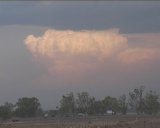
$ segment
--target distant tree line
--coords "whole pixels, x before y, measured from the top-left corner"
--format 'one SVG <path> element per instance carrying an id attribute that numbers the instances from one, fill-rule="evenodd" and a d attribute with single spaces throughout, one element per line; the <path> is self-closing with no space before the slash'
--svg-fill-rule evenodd
<path id="1" fill-rule="evenodd" d="M 107 110 L 109 110 L 113 111 L 113 114 L 116 115 L 117 113 L 126 114 L 128 113 L 126 112 L 135 112 L 138 114 L 156 114 L 159 112 L 160 108 L 159 96 L 156 92 L 152 91 L 152 90 L 148 92 L 144 92 L 145 89 L 144 86 L 140 86 L 140 87 L 134 89 L 130 92 L 129 92 L 127 97 L 125 94 L 117 98 L 109 96 L 107 96 L 103 99 L 101 100 L 97 100 L 93 97 L 89 96 L 90 95 L 86 92 L 82 92 L 77 94 L 76 99 L 72 92 L 63 96 L 60 102 L 59 112 L 63 115 L 74 115 L 80 113 L 86 114 L 89 115 L 102 115 L 106 114 Z"/>
<path id="2" fill-rule="evenodd" d="M 129 112 L 134 112 L 138 114 L 151 114 L 149 115 L 158 114 L 160 110 L 160 108 L 159 95 L 155 92 L 151 90 L 149 92 L 145 92 L 145 90 L 144 86 L 140 86 L 140 87 L 134 89 L 129 92 L 128 95 L 123 94 L 123 95 L 118 98 L 107 96 L 101 100 L 96 100 L 95 97 L 90 96 L 88 92 L 81 92 L 76 94 L 76 97 L 72 92 L 62 96 L 61 100 L 60 101 L 60 106 L 55 109 L 57 110 L 48 110 L 47 113 L 51 115 L 70 116 L 70 115 L 75 116 L 79 114 L 90 115 L 105 115 L 107 111 L 108 110 L 112 111 L 114 115 L 119 114 L 126 114 Z M 0 118 L 4 120 L 8 119 L 12 117 L 19 117 L 26 118 L 30 117 L 43 116 L 47 112 L 42 110 L 41 105 L 38 98 L 34 97 L 24 97 L 17 100 L 16 104 L 14 104 L 6 102 L 5 104 L 0 106 Z"/>

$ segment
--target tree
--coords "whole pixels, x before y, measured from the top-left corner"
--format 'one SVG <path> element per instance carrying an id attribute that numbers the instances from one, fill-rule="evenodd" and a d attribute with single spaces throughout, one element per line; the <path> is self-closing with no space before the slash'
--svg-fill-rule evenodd
<path id="1" fill-rule="evenodd" d="M 7 120 L 5 119 L 11 118 L 13 110 L 14 105 L 11 103 L 6 102 L 5 104 L 0 106 L 0 118 L 1 116 L 2 120 Z"/>
<path id="2" fill-rule="evenodd" d="M 75 113 L 75 101 L 74 94 L 72 93 L 70 93 L 66 95 L 63 95 L 61 100 L 60 103 L 60 111 L 62 115 L 65 114 L 71 114 Z"/>
<path id="3" fill-rule="evenodd" d="M 105 111 L 108 110 L 112 110 L 114 113 L 115 114 L 119 111 L 119 107 L 118 100 L 117 99 L 113 97 L 108 96 L 106 97 L 105 97 L 103 101 L 102 101 L 104 105 Z"/>
<path id="4" fill-rule="evenodd" d="M 92 115 L 96 114 L 95 108 L 95 104 L 96 102 L 94 97 L 89 97 L 88 108 L 87 106 L 86 112 L 87 114 Z"/>
<path id="5" fill-rule="evenodd" d="M 159 100 L 159 96 L 155 93 L 157 92 L 149 91 L 151 92 L 147 93 L 145 97 L 146 111 L 147 114 L 157 114 L 159 111 L 160 104 L 158 100 Z"/>
<path id="6" fill-rule="evenodd" d="M 126 95 L 121 95 L 123 96 L 120 96 L 118 101 L 119 103 L 119 107 L 120 111 L 122 114 L 126 114 L 127 112 L 128 104 L 126 100 L 127 100 Z"/>
<path id="7" fill-rule="evenodd" d="M 82 93 L 78 93 L 77 96 L 77 101 L 76 99 L 77 107 L 77 111 L 80 113 L 91 114 L 93 113 L 92 110 L 91 106 L 92 108 L 95 101 L 95 98 L 94 97 L 90 97 L 88 93 L 89 92 L 80 92 Z"/>
<path id="8" fill-rule="evenodd" d="M 43 109 L 39 107 L 37 110 L 35 115 L 38 117 L 43 117 L 44 115 L 44 110 Z"/>
<path id="9" fill-rule="evenodd" d="M 137 114 L 139 114 L 144 113 L 145 107 L 144 99 L 143 96 L 144 90 L 144 86 L 140 86 L 139 88 L 135 88 L 132 92 L 129 92 L 129 101 L 128 101 L 131 108 L 137 112 Z"/>
<path id="10" fill-rule="evenodd" d="M 18 102 L 16 104 L 16 106 L 15 115 L 21 117 L 32 117 L 36 116 L 37 111 L 40 109 L 40 104 L 39 100 L 35 97 L 30 98 L 26 97 L 25 97 L 18 99 Z"/>
<path id="11" fill-rule="evenodd" d="M 101 115 L 103 115 L 106 111 L 107 110 L 103 108 L 105 108 L 103 102 L 101 101 L 95 101 L 92 108 L 91 107 L 92 113 L 92 114 Z"/>

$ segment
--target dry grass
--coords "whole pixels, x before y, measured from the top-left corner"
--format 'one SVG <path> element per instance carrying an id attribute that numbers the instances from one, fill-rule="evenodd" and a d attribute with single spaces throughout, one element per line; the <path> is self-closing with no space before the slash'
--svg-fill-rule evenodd
<path id="1" fill-rule="evenodd" d="M 85 118 L 68 118 L 50 119 L 32 120 L 24 120 L 21 122 L 14 123 L 9 121 L 1 124 L 0 127 L 1 128 L 160 128 L 160 117 L 156 116 L 157 117 L 151 116 L 138 116 L 140 117 L 134 116 L 114 116 L 112 117 L 103 117 Z"/>

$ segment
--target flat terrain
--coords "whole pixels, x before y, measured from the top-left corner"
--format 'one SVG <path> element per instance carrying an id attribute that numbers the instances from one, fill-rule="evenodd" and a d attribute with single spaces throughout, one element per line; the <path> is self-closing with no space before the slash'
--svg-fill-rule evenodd
<path id="1" fill-rule="evenodd" d="M 71 117 L 59 118 L 55 118 L 41 119 L 43 118 L 35 119 L 21 119 L 17 122 L 6 121 L 1 123 L 0 128 L 160 128 L 160 116 L 143 116 L 131 115 L 128 115 L 124 116 L 114 116 L 96 117 Z"/>

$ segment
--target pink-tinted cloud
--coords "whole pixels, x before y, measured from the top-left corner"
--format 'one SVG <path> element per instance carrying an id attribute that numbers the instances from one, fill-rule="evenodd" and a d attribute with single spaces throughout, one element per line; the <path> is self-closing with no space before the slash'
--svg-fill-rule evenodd
<path id="1" fill-rule="evenodd" d="M 31 52 L 36 55 L 46 56 L 51 58 L 55 58 L 60 55 L 69 56 L 74 55 L 72 56 L 79 55 L 87 55 L 94 56 L 98 58 L 105 58 L 126 48 L 127 46 L 127 38 L 120 34 L 119 33 L 118 29 L 110 29 L 112 30 L 100 31 L 82 31 L 62 30 L 47 30 L 44 34 L 44 35 L 40 37 L 36 37 L 32 35 L 27 36 L 26 40 L 25 38 L 25 43 Z"/>
<path id="2" fill-rule="evenodd" d="M 135 34 L 124 34 L 127 38 L 128 39 L 128 43 L 129 47 L 125 50 L 117 55 L 118 60 L 122 63 L 125 64 L 136 64 L 140 62 L 143 62 L 156 61 L 160 59 L 160 33 L 137 33 Z"/>
<path id="3" fill-rule="evenodd" d="M 61 75 L 70 73 L 73 74 L 84 74 L 87 72 L 91 72 L 97 69 L 101 68 L 106 67 L 109 61 L 114 61 L 111 63 L 121 63 L 125 65 L 134 64 L 141 62 L 154 61 L 160 58 L 159 37 L 160 33 L 154 33 L 124 34 L 120 34 L 118 29 L 112 29 L 100 31 L 91 31 L 87 30 L 83 31 L 61 30 L 50 29 L 45 32 L 42 36 L 38 37 L 31 35 L 27 36 L 25 40 L 25 44 L 28 48 L 31 53 L 35 56 L 41 57 L 46 59 L 50 62 L 48 66 L 48 70 L 51 74 L 55 73 Z M 133 47 L 132 43 L 135 43 L 134 47 Z"/>
<path id="4" fill-rule="evenodd" d="M 53 71 L 53 69 L 58 72 L 70 72 L 74 73 L 81 72 L 94 69 L 99 62 L 102 61 L 106 61 L 113 56 L 122 51 L 128 47 L 127 42 L 127 38 L 121 34 L 119 33 L 118 29 L 113 29 L 101 31 L 84 31 L 62 30 L 57 30 L 51 29 L 53 30 L 48 30 L 40 37 L 36 37 L 32 35 L 27 36 L 25 40 L 25 43 L 28 48 L 33 55 L 47 58 L 51 61 L 51 65 L 50 66 L 49 71 Z"/>
<path id="5" fill-rule="evenodd" d="M 130 64 L 139 62 L 144 61 L 153 61 L 155 59 L 160 59 L 160 48 L 132 48 L 128 49 L 118 55 L 118 60 L 119 60 L 124 63 L 126 64 Z"/>

